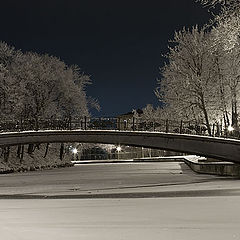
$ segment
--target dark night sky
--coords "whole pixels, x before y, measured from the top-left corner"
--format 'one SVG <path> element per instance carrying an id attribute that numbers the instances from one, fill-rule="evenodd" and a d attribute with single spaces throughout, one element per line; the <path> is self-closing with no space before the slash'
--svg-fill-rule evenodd
<path id="1" fill-rule="evenodd" d="M 68 64 L 78 64 L 83 71 L 91 76 L 93 84 L 87 88 L 88 94 L 98 99 L 102 108 L 101 112 L 91 112 L 96 116 L 112 116 L 130 111 L 137 108 L 141 108 L 150 103 L 157 107 L 158 102 L 153 92 L 157 85 L 156 80 L 159 76 L 159 67 L 163 65 L 164 59 L 160 56 L 167 51 L 168 40 L 172 38 L 175 30 L 179 30 L 184 26 L 189 27 L 196 24 L 202 25 L 208 21 L 210 14 L 193 0 L 148 0 L 144 1 L 128 0 L 113 0 L 109 1 L 101 0 L 51 0 L 47 1 L 41 0 L 22 1 L 18 0 L 1 1 L 1 9 L 0 20 L 1 24 L 0 39 L 24 51 L 34 51 L 40 53 L 47 53 L 59 57 Z"/>

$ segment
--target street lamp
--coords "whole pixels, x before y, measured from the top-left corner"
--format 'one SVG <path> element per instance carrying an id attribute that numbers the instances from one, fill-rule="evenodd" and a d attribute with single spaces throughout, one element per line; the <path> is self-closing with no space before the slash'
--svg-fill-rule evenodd
<path id="1" fill-rule="evenodd" d="M 119 153 L 122 149 L 119 145 L 116 149 L 118 153 L 118 160 L 119 158 Z"/>
<path id="2" fill-rule="evenodd" d="M 141 151 L 142 155 L 142 158 L 144 158 L 144 147 L 142 147 L 142 153 Z"/>
<path id="3" fill-rule="evenodd" d="M 71 150 L 73 154 L 73 159 L 74 159 L 78 158 L 76 157 L 78 152 L 77 148 L 73 147 L 75 148 L 72 148 Z"/>
<path id="4" fill-rule="evenodd" d="M 231 132 L 235 129 L 230 125 L 228 127 L 228 131 Z"/>
<path id="5" fill-rule="evenodd" d="M 72 152 L 74 155 L 78 153 L 78 152 L 77 148 L 73 148 L 72 151 Z"/>
<path id="6" fill-rule="evenodd" d="M 120 152 L 122 148 L 119 146 L 116 148 L 118 152 Z"/>

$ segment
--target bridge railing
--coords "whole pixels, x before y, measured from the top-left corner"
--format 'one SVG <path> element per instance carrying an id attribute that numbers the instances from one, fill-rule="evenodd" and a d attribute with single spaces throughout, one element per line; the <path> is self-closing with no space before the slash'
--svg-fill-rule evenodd
<path id="1" fill-rule="evenodd" d="M 187 134 L 196 135 L 206 135 L 214 137 L 218 137 L 239 138 L 240 136 L 239 131 L 235 130 L 230 131 L 225 127 L 222 124 L 216 123 L 210 125 L 211 133 L 210 135 L 208 130 L 204 123 L 195 121 L 184 121 L 180 120 L 160 119 L 148 120 L 141 118 L 128 118 L 124 119 L 118 118 L 109 118 L 103 117 L 99 118 L 81 117 L 80 118 L 68 119 L 39 119 L 37 122 L 33 119 L 27 119 L 19 121 L 17 120 L 4 120 L 0 121 L 0 132 L 18 131 L 49 130 L 72 130 L 76 129 L 87 130 L 110 130 L 133 131 L 151 131 L 171 133 Z"/>

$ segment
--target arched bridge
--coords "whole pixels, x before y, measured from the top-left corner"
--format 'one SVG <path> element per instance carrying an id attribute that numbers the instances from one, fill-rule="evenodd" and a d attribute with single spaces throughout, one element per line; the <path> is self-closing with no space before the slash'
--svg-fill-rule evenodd
<path id="1" fill-rule="evenodd" d="M 240 163 L 240 140 L 208 137 L 206 136 L 199 136 L 179 134 L 156 132 L 125 131 L 106 130 L 52 130 L 48 131 L 35 131 L 12 133 L 0 133 L 0 146 L 15 145 L 21 144 L 38 143 L 68 142 L 96 143 L 116 144 L 147 147 L 148 148 L 154 148 L 194 154 L 233 162 Z"/>

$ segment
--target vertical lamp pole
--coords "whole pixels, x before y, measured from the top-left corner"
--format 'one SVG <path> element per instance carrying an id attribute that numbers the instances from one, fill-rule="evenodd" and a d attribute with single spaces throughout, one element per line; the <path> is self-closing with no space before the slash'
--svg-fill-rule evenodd
<path id="1" fill-rule="evenodd" d="M 119 159 L 119 154 L 121 150 L 121 147 L 119 146 L 115 149 L 117 149 L 118 157 L 118 161 Z"/>

